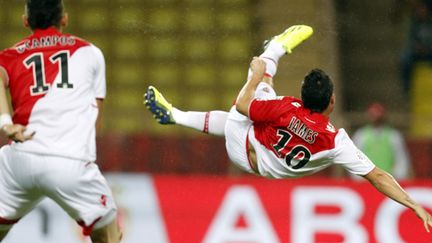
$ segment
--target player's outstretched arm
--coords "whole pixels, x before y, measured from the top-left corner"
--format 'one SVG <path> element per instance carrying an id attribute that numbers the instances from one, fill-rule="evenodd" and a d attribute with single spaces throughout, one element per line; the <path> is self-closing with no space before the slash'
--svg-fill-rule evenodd
<path id="1" fill-rule="evenodd" d="M 255 95 L 255 92 L 258 85 L 263 79 L 266 68 L 266 63 L 261 59 L 257 57 L 254 57 L 250 65 L 253 74 L 250 80 L 248 80 L 239 93 L 236 102 L 236 108 L 238 112 L 248 117 L 248 112 L 249 106 Z"/>
<path id="2" fill-rule="evenodd" d="M 32 138 L 34 133 L 29 134 L 25 134 L 26 127 L 18 124 L 13 124 L 10 114 L 8 105 L 8 101 L 6 95 L 5 85 L 6 76 L 3 70 L 0 68 L 0 128 L 3 133 L 9 138 L 17 142 L 23 142 Z"/>
<path id="3" fill-rule="evenodd" d="M 376 189 L 390 198 L 403 205 L 413 210 L 419 218 L 423 221 L 426 231 L 430 233 L 429 227 L 432 227 L 432 218 L 430 214 L 422 207 L 410 198 L 410 197 L 390 174 L 377 167 L 376 167 L 370 172 L 364 176 Z"/>

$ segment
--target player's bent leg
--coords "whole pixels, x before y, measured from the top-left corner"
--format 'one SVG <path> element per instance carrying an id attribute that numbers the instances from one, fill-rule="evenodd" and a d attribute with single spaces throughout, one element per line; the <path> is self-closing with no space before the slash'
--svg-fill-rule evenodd
<path id="1" fill-rule="evenodd" d="M 253 122 L 247 117 L 237 111 L 235 107 L 232 107 L 229 114 L 225 128 L 225 143 L 226 149 L 228 156 L 233 163 L 242 170 L 249 173 L 255 173 L 249 161 L 249 157 L 246 149 L 247 147 L 247 138 L 249 129 Z"/>
<path id="2" fill-rule="evenodd" d="M 9 146 L 7 145 L 0 148 L 0 242 L 4 239 L 10 230 L 15 224 L 38 204 L 42 198 L 42 196 L 39 190 L 32 187 L 32 176 L 30 176 L 34 170 L 33 165 L 39 160 L 38 156 L 14 150 Z"/>
<path id="3" fill-rule="evenodd" d="M 272 87 L 272 88 L 274 87 L 273 78 L 268 76 L 265 76 L 262 81 L 262 82 L 266 83 Z"/>
<path id="4" fill-rule="evenodd" d="M 84 236 L 91 236 L 94 230 L 101 229 L 115 220 L 117 213 L 116 207 L 112 193 L 107 182 L 98 168 L 97 164 L 68 158 L 52 156 L 46 156 L 44 165 L 50 169 L 40 170 L 40 177 L 44 179 L 39 180 L 38 186 L 44 189 L 45 195 L 54 200 L 60 206 L 74 219 L 75 219 L 82 228 Z"/>
<path id="5" fill-rule="evenodd" d="M 121 241 L 122 235 L 121 231 L 115 219 L 109 223 L 99 228 L 95 228 L 92 232 L 90 236 L 92 243 L 117 243 Z"/>
<path id="6" fill-rule="evenodd" d="M 285 30 L 284 32 L 278 35 L 273 37 L 269 40 L 264 41 L 264 52 L 259 57 L 266 62 L 266 76 L 270 78 L 274 77 L 277 71 L 278 62 L 281 57 L 288 53 L 291 53 L 293 49 L 305 40 L 309 38 L 313 34 L 313 30 L 311 27 L 304 25 L 294 25 Z M 264 80 L 262 81 L 267 82 L 272 86 L 272 80 Z M 250 70 L 248 77 L 250 78 L 252 74 Z"/>

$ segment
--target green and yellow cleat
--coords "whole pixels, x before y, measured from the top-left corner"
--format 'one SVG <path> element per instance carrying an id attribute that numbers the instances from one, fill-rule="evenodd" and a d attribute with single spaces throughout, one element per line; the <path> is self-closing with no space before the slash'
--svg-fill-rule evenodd
<path id="1" fill-rule="evenodd" d="M 264 42 L 264 49 L 266 49 L 271 40 L 279 44 L 284 48 L 287 53 L 291 53 L 293 49 L 297 46 L 302 42 L 307 39 L 313 34 L 313 31 L 312 27 L 305 25 L 294 25 L 285 30 L 284 32 L 276 36 L 275 36 L 271 39 Z"/>
<path id="2" fill-rule="evenodd" d="M 151 86 L 150 85 L 144 95 L 144 103 L 148 110 L 152 113 L 153 113 L 153 117 L 161 124 L 174 124 L 176 123 L 174 117 L 173 119 L 172 110 L 172 106 L 155 87 Z"/>

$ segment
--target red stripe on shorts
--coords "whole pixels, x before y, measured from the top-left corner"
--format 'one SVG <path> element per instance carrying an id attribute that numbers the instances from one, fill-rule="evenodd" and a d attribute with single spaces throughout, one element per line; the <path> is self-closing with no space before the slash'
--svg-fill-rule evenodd
<path id="1" fill-rule="evenodd" d="M 84 221 L 81 220 L 79 221 L 76 222 L 82 227 L 82 232 L 84 236 L 90 236 L 92 233 L 94 226 L 101 218 L 100 216 L 98 219 L 97 217 L 97 219 L 93 221 L 93 223 L 87 226 L 86 226 Z"/>
<path id="2" fill-rule="evenodd" d="M 18 219 L 14 220 L 10 220 L 0 217 L 0 224 L 3 225 L 11 225 L 16 223 L 20 220 Z"/>
<path id="3" fill-rule="evenodd" d="M 206 112 L 204 126 L 203 132 L 206 133 L 210 132 L 209 131 L 209 122 L 210 112 Z"/>

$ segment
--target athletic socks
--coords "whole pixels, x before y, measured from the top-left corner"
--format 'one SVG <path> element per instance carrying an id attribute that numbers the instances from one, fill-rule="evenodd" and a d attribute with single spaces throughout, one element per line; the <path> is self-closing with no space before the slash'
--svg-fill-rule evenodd
<path id="1" fill-rule="evenodd" d="M 264 52 L 259 56 L 262 57 L 267 57 L 276 61 L 277 63 L 279 59 L 286 54 L 286 50 L 282 47 L 282 45 L 273 41 L 270 41 Z"/>
<path id="2" fill-rule="evenodd" d="M 266 75 L 270 77 L 272 77 L 276 74 L 277 70 L 277 67 L 279 59 L 286 54 L 286 52 L 284 48 L 280 44 L 273 42 L 275 41 L 270 41 L 270 42 L 265 50 L 260 56 L 265 62 L 266 64 Z M 249 68 L 248 77 L 249 80 L 252 76 L 252 72 Z"/>
<path id="3" fill-rule="evenodd" d="M 177 124 L 187 127 L 206 133 L 218 136 L 224 136 L 225 124 L 228 116 L 228 112 L 220 111 L 198 112 L 193 111 L 189 111 L 185 112 L 173 107 L 172 111 L 173 117 Z"/>

